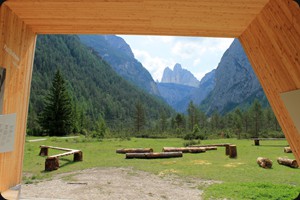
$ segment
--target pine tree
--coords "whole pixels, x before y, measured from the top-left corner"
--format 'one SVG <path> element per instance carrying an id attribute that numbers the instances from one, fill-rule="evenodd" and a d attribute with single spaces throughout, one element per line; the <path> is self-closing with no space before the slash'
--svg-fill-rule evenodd
<path id="1" fill-rule="evenodd" d="M 188 114 L 189 126 L 190 130 L 193 130 L 194 126 L 197 125 L 198 125 L 199 117 L 199 113 L 197 109 L 193 103 L 193 101 L 190 101 L 189 105 L 188 106 L 188 111 L 187 109 Z"/>
<path id="2" fill-rule="evenodd" d="M 142 130 L 145 125 L 145 113 L 143 105 L 139 102 L 137 102 L 135 106 L 136 110 L 134 118 L 135 118 L 135 129 L 138 133 Z"/>
<path id="3" fill-rule="evenodd" d="M 258 100 L 256 98 L 251 107 L 251 112 L 250 110 L 252 122 L 253 128 L 252 132 L 254 137 L 259 137 L 259 133 L 261 130 L 263 122 L 263 117 L 264 119 L 262 107 Z"/>
<path id="4" fill-rule="evenodd" d="M 61 136 L 66 135 L 70 133 L 72 129 L 72 107 L 70 97 L 66 88 L 65 81 L 62 76 L 59 70 L 56 73 L 52 83 L 52 87 L 51 87 L 49 92 L 45 99 L 44 105 L 44 109 L 40 118 L 40 123 L 46 133 L 50 136 Z"/>

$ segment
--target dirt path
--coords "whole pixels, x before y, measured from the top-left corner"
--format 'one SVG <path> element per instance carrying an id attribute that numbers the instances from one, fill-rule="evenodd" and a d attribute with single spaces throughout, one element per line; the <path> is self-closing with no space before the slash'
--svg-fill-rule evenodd
<path id="1" fill-rule="evenodd" d="M 193 200 L 197 200 L 201 199 L 202 191 L 198 189 L 200 184 L 201 188 L 214 182 L 210 181 L 205 181 L 197 179 L 182 179 L 178 177 L 168 175 L 158 176 L 145 172 L 134 170 L 130 168 L 95 168 L 75 172 L 58 175 L 51 180 L 42 182 L 36 184 L 22 185 L 21 199 L 25 200 L 62 199 L 73 199 L 88 200 L 93 199 L 98 200 L 181 200 L 186 199 Z"/>

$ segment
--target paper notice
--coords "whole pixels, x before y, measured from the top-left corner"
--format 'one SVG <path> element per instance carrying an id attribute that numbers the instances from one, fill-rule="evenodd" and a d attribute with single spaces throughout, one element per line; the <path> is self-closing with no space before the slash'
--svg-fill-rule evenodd
<path id="1" fill-rule="evenodd" d="M 13 151 L 14 147 L 15 130 L 16 124 L 16 114 L 9 114 L 5 115 L 0 115 L 0 153 Z"/>

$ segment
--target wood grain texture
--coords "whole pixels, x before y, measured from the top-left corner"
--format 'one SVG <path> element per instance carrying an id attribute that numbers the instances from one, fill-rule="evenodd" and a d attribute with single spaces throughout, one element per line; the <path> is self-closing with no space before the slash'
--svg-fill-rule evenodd
<path id="1" fill-rule="evenodd" d="M 11 8 L 24 22 L 32 28 L 34 32 L 42 34 L 57 33 L 92 33 L 113 34 L 168 35 L 210 36 L 225 37 L 238 37 L 246 28 L 269 1 L 270 0 L 253 0 L 249 1 L 233 0 L 184 0 L 186 1 L 178 0 L 111 0 L 51 0 L 46 1 L 30 0 L 8 0 L 5 4 Z"/>
<path id="2" fill-rule="evenodd" d="M 291 0 L 272 0 L 263 10 L 239 38 L 242 43 L 254 70 L 259 79 L 278 120 L 285 134 L 286 138 L 289 143 L 298 162 L 300 162 L 300 134 L 296 128 L 280 96 L 281 93 L 296 90 L 300 88 L 300 61 L 299 57 L 300 49 L 300 10 L 297 4 Z"/>
<path id="3" fill-rule="evenodd" d="M 21 181 L 22 166 L 24 149 L 27 115 L 32 68 L 32 64 L 35 46 L 35 35 L 26 24 L 6 6 L 2 4 L 0 12 L 0 31 L 1 35 L 0 40 L 0 66 L 6 68 L 5 93 L 4 92 L 3 112 L 4 114 L 15 113 L 17 114 L 17 122 L 15 130 L 15 136 L 14 151 L 5 153 L 0 153 L 0 192 L 4 191 L 20 183 Z"/>

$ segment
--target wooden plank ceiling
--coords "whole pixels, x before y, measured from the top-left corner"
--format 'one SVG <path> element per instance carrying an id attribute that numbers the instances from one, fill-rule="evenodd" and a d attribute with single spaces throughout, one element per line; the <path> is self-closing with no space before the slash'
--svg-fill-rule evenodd
<path id="1" fill-rule="evenodd" d="M 204 36 L 219 37 L 239 37 L 257 15 L 270 0 L 180 0 L 111 0 L 49 0 L 45 1 L 37 0 L 8 0 L 3 4 L 8 7 L 35 32 L 39 34 L 85 33 L 112 34 L 166 35 Z"/>

